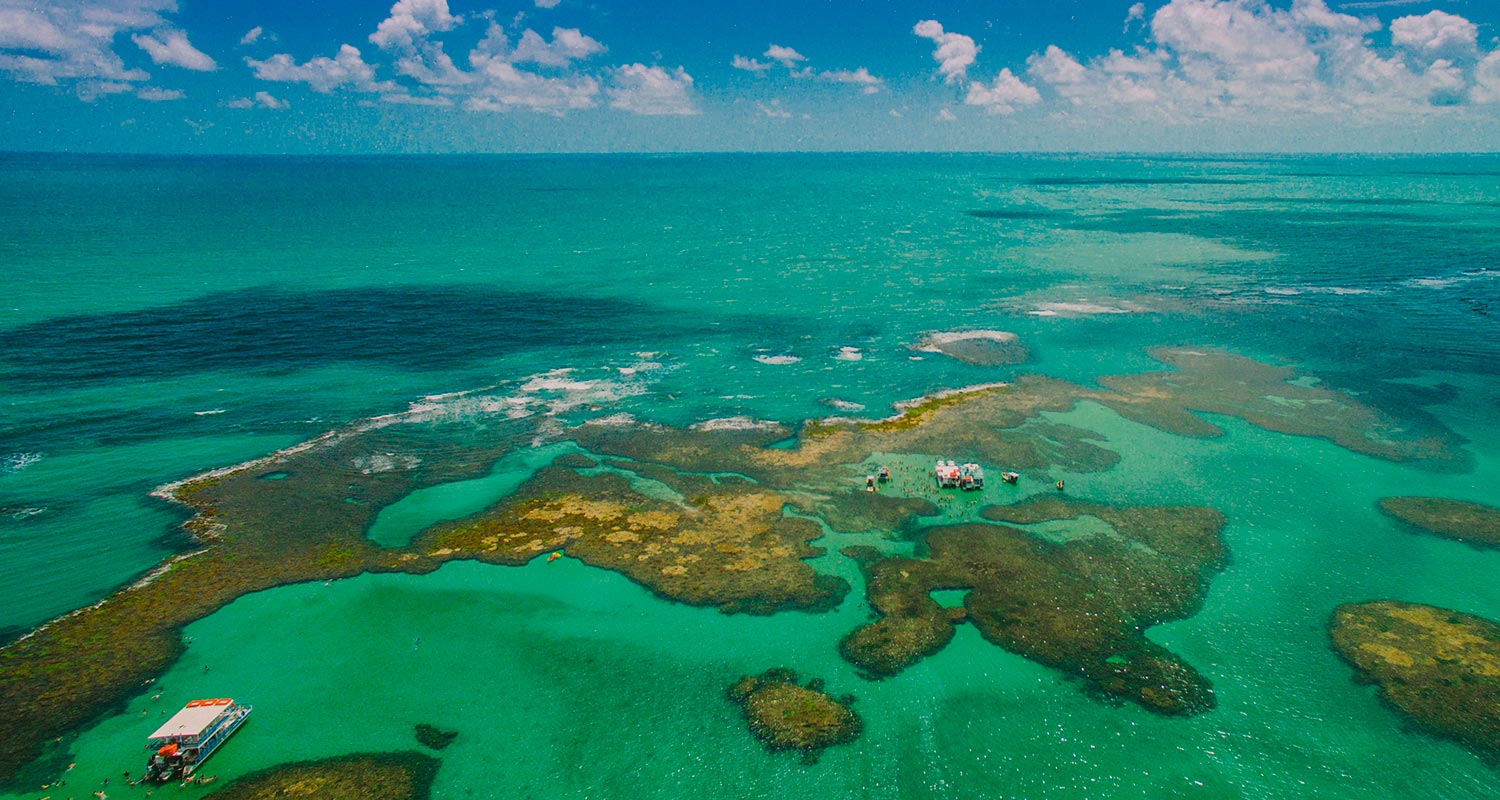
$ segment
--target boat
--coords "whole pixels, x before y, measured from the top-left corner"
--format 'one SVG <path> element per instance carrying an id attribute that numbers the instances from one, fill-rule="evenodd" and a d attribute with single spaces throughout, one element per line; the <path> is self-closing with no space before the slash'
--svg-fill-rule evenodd
<path id="1" fill-rule="evenodd" d="M 954 488 L 960 486 L 961 478 L 961 470 L 955 462 L 938 460 L 935 466 L 935 474 L 938 488 Z"/>
<path id="2" fill-rule="evenodd" d="M 212 698 L 190 701 L 148 737 L 147 746 L 151 750 L 143 782 L 163 784 L 191 778 L 198 767 L 244 723 L 253 708 L 249 705 L 236 704 L 232 698 Z"/>
<path id="3" fill-rule="evenodd" d="M 984 484 L 984 470 L 978 463 L 965 463 L 960 468 L 960 487 L 966 491 L 983 489 Z"/>

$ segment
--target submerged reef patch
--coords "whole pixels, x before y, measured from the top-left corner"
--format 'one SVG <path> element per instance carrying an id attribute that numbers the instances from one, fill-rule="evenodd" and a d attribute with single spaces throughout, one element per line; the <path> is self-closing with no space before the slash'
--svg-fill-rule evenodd
<path id="1" fill-rule="evenodd" d="M 414 726 L 414 736 L 419 743 L 425 747 L 435 750 L 442 750 L 451 744 L 459 735 L 457 731 L 444 730 L 427 723 L 420 723 Z"/>
<path id="2" fill-rule="evenodd" d="M 1407 496 L 1382 498 L 1379 502 L 1380 509 L 1389 515 L 1432 534 L 1462 542 L 1481 548 L 1500 548 L 1500 508 L 1470 502 L 1441 498 Z"/>
<path id="3" fill-rule="evenodd" d="M 728 697 L 740 707 L 752 733 L 771 751 L 796 750 L 802 753 L 805 763 L 816 763 L 821 752 L 828 747 L 853 741 L 862 734 L 863 721 L 851 707 L 853 697 L 836 699 L 822 692 L 822 680 L 815 679 L 802 686 L 796 672 L 784 668 L 770 669 L 758 676 L 744 676 L 727 689 Z"/>
<path id="4" fill-rule="evenodd" d="M 440 763 L 437 759 L 417 752 L 348 755 L 323 760 L 285 764 L 245 776 L 205 796 L 203 800 L 284 800 L 288 798 L 318 798 L 322 800 L 425 800 L 431 796 L 431 786 Z"/>
<path id="5" fill-rule="evenodd" d="M 1433 606 L 1391 601 L 1376 601 L 1338 606 L 1332 617 L 1330 630 L 1335 651 L 1356 670 L 1358 679 L 1378 686 L 1382 700 L 1431 731 L 1456 739 L 1488 758 L 1500 758 L 1500 624 L 1479 617 Z"/>
<path id="6" fill-rule="evenodd" d="M 1191 616 L 1201 604 L 1211 575 L 1225 564 L 1221 515 L 1212 509 L 1187 507 L 1116 507 L 1041 496 L 1016 505 L 987 507 L 983 516 L 996 521 L 1027 524 L 1092 517 L 1107 523 L 1109 529 L 1055 543 L 1011 526 L 979 524 L 928 528 L 925 558 L 886 557 L 869 547 L 848 548 L 845 552 L 859 561 L 865 574 L 870 605 L 879 618 L 849 634 L 839 646 L 844 657 L 873 677 L 891 676 L 947 645 L 958 622 L 971 621 L 987 641 L 1085 681 L 1089 688 L 1105 696 L 1126 699 L 1163 714 L 1194 714 L 1214 707 L 1210 682 L 1182 659 L 1143 636 L 1150 625 Z M 961 608 L 943 608 L 931 595 L 936 590 L 969 590 Z"/>

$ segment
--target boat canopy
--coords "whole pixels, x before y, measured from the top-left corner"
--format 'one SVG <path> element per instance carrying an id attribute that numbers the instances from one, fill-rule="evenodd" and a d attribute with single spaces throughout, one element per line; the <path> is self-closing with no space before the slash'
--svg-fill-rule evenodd
<path id="1" fill-rule="evenodd" d="M 213 699 L 191 701 L 168 720 L 149 737 L 150 741 L 183 739 L 197 737 L 209 729 L 218 718 L 235 707 L 232 698 L 217 698 Z"/>

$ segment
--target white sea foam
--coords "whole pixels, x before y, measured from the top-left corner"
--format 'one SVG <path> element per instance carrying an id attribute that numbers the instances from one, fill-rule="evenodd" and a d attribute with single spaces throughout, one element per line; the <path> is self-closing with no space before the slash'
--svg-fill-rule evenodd
<path id="1" fill-rule="evenodd" d="M 16 520 L 21 520 L 45 513 L 47 509 L 43 507 L 23 507 L 19 508 L 4 508 L 4 513 Z"/>
<path id="2" fill-rule="evenodd" d="M 196 416 L 206 416 L 219 415 L 225 413 L 225 409 L 220 408 L 218 409 L 214 409 L 195 411 L 192 413 Z"/>
<path id="3" fill-rule="evenodd" d="M 834 355 L 834 359 L 848 361 L 859 361 L 863 359 L 863 354 L 860 348 L 849 346 L 844 346 Z"/>
<path id="4" fill-rule="evenodd" d="M 1290 287 L 1272 286 L 1263 288 L 1264 293 L 1280 296 L 1293 296 L 1305 294 L 1329 294 L 1337 296 L 1354 296 L 1375 294 L 1376 290 L 1354 287 L 1330 286 L 1296 286 Z"/>
<path id="5" fill-rule="evenodd" d="M 42 454 L 33 452 L 17 452 L 0 457 L 0 474 L 13 473 L 18 472 L 36 463 L 42 459 Z"/>
<path id="6" fill-rule="evenodd" d="M 760 355 L 754 356 L 754 360 L 760 363 L 770 365 L 788 365 L 800 362 L 802 359 L 796 356 L 788 355 Z"/>
<path id="7" fill-rule="evenodd" d="M 856 412 L 866 410 L 866 405 L 855 402 L 835 398 L 826 398 L 821 402 L 837 410 L 848 412 Z"/>

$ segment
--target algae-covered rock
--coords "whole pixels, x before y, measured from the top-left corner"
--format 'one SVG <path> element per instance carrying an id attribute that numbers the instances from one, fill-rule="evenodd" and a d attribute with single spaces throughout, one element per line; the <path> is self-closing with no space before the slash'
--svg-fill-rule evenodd
<path id="1" fill-rule="evenodd" d="M 822 749 L 858 739 L 863 727 L 862 719 L 848 706 L 852 699 L 838 700 L 822 692 L 822 681 L 815 679 L 804 686 L 794 671 L 787 669 L 771 669 L 758 676 L 744 676 L 728 689 L 729 698 L 740 706 L 753 734 L 771 750 L 798 750 L 808 763 L 815 763 Z"/>
<path id="2" fill-rule="evenodd" d="M 1500 548 L 1500 509 L 1477 503 L 1442 498 L 1424 497 L 1388 497 L 1380 500 L 1379 505 L 1383 512 L 1432 534 L 1466 543 L 1481 548 Z"/>
<path id="3" fill-rule="evenodd" d="M 1378 685 L 1382 699 L 1426 728 L 1454 738 L 1489 757 L 1500 757 L 1500 625 L 1483 618 L 1433 606 L 1391 601 L 1376 601 L 1339 606 L 1332 615 L 1331 632 L 1334 649 L 1357 670 L 1359 679 Z"/>
<path id="4" fill-rule="evenodd" d="M 1114 507 L 1042 496 L 1020 504 L 985 508 L 986 518 L 1019 524 L 1065 524 L 1092 516 L 1093 524 L 1075 526 L 1088 533 L 1058 542 L 1017 527 L 981 524 L 931 528 L 926 535 L 927 558 L 888 558 L 869 548 L 849 548 L 844 552 L 862 563 L 871 607 L 880 617 L 851 633 L 840 643 L 841 654 L 872 677 L 888 677 L 946 646 L 958 622 L 971 621 L 985 639 L 1008 650 L 1083 679 L 1090 689 L 1104 696 L 1129 700 L 1158 713 L 1191 715 L 1215 705 L 1209 681 L 1178 656 L 1143 636 L 1147 626 L 1192 615 L 1200 607 L 1210 575 L 1223 566 L 1225 553 L 1219 534 L 1223 518 L 1213 509 L 1185 507 Z M 930 596 L 934 590 L 968 589 L 962 609 L 944 608 Z"/>
<path id="5" fill-rule="evenodd" d="M 205 796 L 203 800 L 285 800 L 289 798 L 316 798 L 320 800 L 423 800 L 430 797 L 431 785 L 440 762 L 436 758 L 413 752 L 350 755 L 317 761 L 292 763 L 275 767 L 240 778 L 226 786 Z"/>

